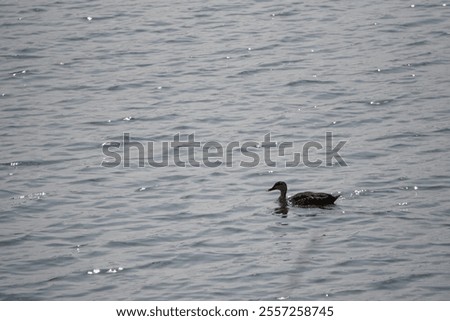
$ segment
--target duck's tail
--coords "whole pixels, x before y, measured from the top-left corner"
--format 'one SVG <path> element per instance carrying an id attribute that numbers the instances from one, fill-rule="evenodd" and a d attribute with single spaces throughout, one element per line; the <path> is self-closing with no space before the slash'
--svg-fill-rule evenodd
<path id="1" fill-rule="evenodd" d="M 342 195 L 340 194 L 336 195 L 338 196 L 333 196 L 334 198 L 333 203 Z"/>

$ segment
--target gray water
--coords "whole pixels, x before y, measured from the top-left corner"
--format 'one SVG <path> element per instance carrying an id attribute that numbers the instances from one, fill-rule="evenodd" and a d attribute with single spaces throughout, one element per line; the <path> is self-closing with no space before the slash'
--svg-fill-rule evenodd
<path id="1" fill-rule="evenodd" d="M 450 300 L 450 151 L 450 6 L 440 1 L 425 1 L 413 4 L 407 1 L 291 1 L 280 4 L 274 1 L 108 1 L 41 1 L 30 4 L 4 1 L 0 4 L 0 89 L 1 119 L 0 300 Z M 125 132 L 136 142 L 170 142 L 178 132 L 184 138 L 193 133 L 199 142 L 261 141 L 268 132 L 276 143 L 292 142 L 300 146 L 309 142 L 323 143 L 327 131 L 333 134 L 333 145 L 347 141 L 339 153 L 348 166 L 342 166 L 333 158 L 331 166 L 268 166 L 263 160 L 251 168 L 238 165 L 249 158 L 235 149 L 231 161 L 218 167 L 194 166 L 140 167 L 136 148 L 128 166 L 104 167 L 101 162 L 111 160 L 102 153 L 102 145 L 121 141 Z M 277 192 L 266 192 L 277 180 L 287 181 L 290 194 L 308 189 L 342 195 L 335 206 L 320 208 L 291 208 L 284 214 L 277 211 Z M 313 150 L 312 160 L 325 158 L 324 150 Z M 260 142 L 253 149 L 259 156 L 263 153 Z M 292 149 L 278 161 L 292 156 Z"/>

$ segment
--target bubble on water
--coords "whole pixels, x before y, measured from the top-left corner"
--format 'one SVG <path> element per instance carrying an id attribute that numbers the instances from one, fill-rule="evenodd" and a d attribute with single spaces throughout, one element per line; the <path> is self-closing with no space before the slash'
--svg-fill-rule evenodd
<path id="1" fill-rule="evenodd" d="M 413 8 L 416 6 L 413 4 L 411 4 L 410 7 Z"/>
<path id="2" fill-rule="evenodd" d="M 122 271 L 124 268 L 122 267 L 118 267 L 118 271 Z"/>
<path id="3" fill-rule="evenodd" d="M 102 144 L 102 148 L 103 146 L 110 147 L 120 147 L 120 143 L 118 142 L 106 142 Z"/>
<path id="4" fill-rule="evenodd" d="M 100 273 L 102 271 L 99 269 L 93 269 L 93 273 L 96 274 Z"/>
<path id="5" fill-rule="evenodd" d="M 89 16 L 85 18 L 89 21 L 92 21 L 94 19 L 90 16 Z"/>
<path id="6" fill-rule="evenodd" d="M 366 193 L 367 193 L 367 189 L 361 189 L 359 190 L 353 190 L 355 191 L 351 194 L 358 196 L 362 195 Z"/>

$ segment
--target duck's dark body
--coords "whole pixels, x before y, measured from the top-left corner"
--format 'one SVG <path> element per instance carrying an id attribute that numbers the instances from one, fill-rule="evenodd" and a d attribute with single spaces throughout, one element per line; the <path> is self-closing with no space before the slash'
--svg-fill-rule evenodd
<path id="1" fill-rule="evenodd" d="M 307 192 L 303 192 L 294 195 L 288 198 L 288 202 L 293 205 L 302 206 L 321 206 L 334 204 L 335 200 L 341 195 L 335 196 L 325 193 Z"/>
<path id="2" fill-rule="evenodd" d="M 276 190 L 280 190 L 281 194 L 278 200 L 281 204 L 285 206 L 289 203 L 295 206 L 321 206 L 332 205 L 337 199 L 341 195 L 334 196 L 330 194 L 325 193 L 307 192 L 298 193 L 286 199 L 287 187 L 286 182 L 279 182 L 275 183 L 273 187 L 268 191 Z"/>

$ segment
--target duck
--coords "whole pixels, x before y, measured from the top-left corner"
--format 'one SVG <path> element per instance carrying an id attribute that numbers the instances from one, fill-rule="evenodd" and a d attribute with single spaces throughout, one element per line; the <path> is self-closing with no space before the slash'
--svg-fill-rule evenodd
<path id="1" fill-rule="evenodd" d="M 268 189 L 268 191 L 279 190 L 281 194 L 278 200 L 282 206 L 287 206 L 288 202 L 292 205 L 297 206 L 307 207 L 314 206 L 321 207 L 319 206 L 333 205 L 336 200 L 340 197 L 340 195 L 334 196 L 330 194 L 319 192 L 310 192 L 310 191 L 298 193 L 286 199 L 287 188 L 287 184 L 283 181 L 279 181 L 274 184 L 272 188 Z"/>

